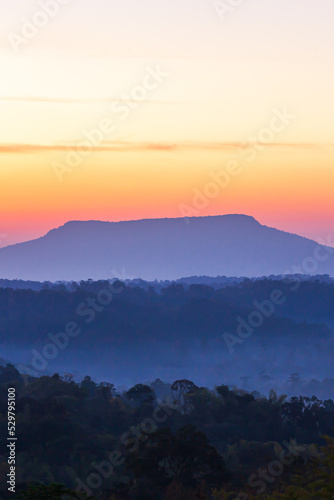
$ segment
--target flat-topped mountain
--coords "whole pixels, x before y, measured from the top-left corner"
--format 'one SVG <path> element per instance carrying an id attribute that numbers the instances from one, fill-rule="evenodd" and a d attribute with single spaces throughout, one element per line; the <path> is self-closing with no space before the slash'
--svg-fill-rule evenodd
<path id="1" fill-rule="evenodd" d="M 117 222 L 85 221 L 73 221 L 50 231 L 44 236 L 38 239 L 10 246 L 0 249 L 0 278 L 44 281 L 121 278 L 141 278 L 147 280 L 177 279 L 186 276 L 204 275 L 209 276 L 260 276 L 298 273 L 311 274 L 328 274 L 334 277 L 334 250 L 330 247 L 319 247 L 318 243 L 302 237 L 262 225 L 252 217 L 244 215 L 224 215 L 203 217 L 164 219 L 151 219 Z"/>

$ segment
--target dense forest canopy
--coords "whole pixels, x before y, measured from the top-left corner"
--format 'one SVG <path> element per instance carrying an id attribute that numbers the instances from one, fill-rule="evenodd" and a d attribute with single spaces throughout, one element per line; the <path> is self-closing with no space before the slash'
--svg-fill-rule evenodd
<path id="1" fill-rule="evenodd" d="M 88 375 L 77 384 L 69 373 L 65 378 L 60 376 L 24 377 L 11 365 L 0 367 L 0 435 L 6 435 L 7 415 L 7 387 L 15 387 L 17 394 L 16 402 L 18 450 L 16 467 L 17 471 L 17 491 L 26 499 L 80 498 L 91 497 L 109 500 L 124 499 L 193 499 L 260 498 L 298 498 L 286 496 L 289 488 L 302 492 L 309 482 L 308 493 L 314 491 L 314 495 L 304 498 L 326 498 L 333 487 L 333 470 L 329 467 L 333 460 L 334 404 L 332 400 L 321 401 L 315 397 L 297 397 L 290 400 L 272 391 L 269 398 L 221 384 L 211 391 L 186 379 L 167 384 L 160 380 L 148 384 L 138 384 L 120 393 L 111 382 L 95 383 Z M 7 466 L 6 444 L 2 441 L 0 452 L 0 469 L 5 472 Z M 4 480 L 1 484 L 2 498 L 10 498 Z M 319 494 L 325 477 L 326 488 Z M 298 478 L 301 473 L 303 478 L 303 485 Z"/>
<path id="2" fill-rule="evenodd" d="M 332 370 L 334 283 L 327 277 L 308 279 L 291 276 L 287 278 L 230 280 L 222 278 L 210 283 L 182 282 L 159 285 L 145 282 L 93 281 L 36 285 L 34 290 L 29 284 L 0 288 L 0 334 L 1 342 L 0 391 L 0 433 L 5 436 L 7 424 L 7 389 L 15 386 L 17 398 L 17 497 L 27 500 L 99 498 L 103 500 L 236 500 L 263 498 L 333 498 L 334 380 Z M 1 442 L 0 469 L 4 478 L 8 469 L 6 442 Z M 12 498 L 2 482 L 0 498 Z"/>
<path id="3" fill-rule="evenodd" d="M 87 364 L 93 377 L 99 380 L 112 378 L 117 385 L 128 385 L 159 377 L 170 382 L 185 377 L 212 388 L 223 379 L 230 385 L 234 384 L 248 390 L 258 390 L 267 394 L 272 389 L 292 395 L 316 395 L 324 399 L 332 397 L 334 387 L 331 352 L 333 348 L 334 300 L 334 285 L 329 278 L 307 279 L 295 276 L 284 280 L 279 278 L 226 282 L 219 287 L 205 284 L 174 283 L 159 289 L 146 283 L 108 281 L 47 285 L 41 290 L 0 288 L 0 338 L 1 356 L 5 362 L 12 362 L 23 371 L 35 376 L 56 372 L 65 373 L 70 365 L 76 380 L 84 377 Z"/>

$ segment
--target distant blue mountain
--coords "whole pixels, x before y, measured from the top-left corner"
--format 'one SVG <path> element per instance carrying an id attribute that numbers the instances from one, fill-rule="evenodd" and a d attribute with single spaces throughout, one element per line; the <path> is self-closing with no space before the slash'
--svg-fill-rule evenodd
<path id="1" fill-rule="evenodd" d="M 73 221 L 49 232 L 45 236 L 38 239 L 10 246 L 0 249 L 0 278 L 45 281 L 118 278 L 122 279 L 171 280 L 187 276 L 247 276 L 251 277 L 298 273 L 314 275 L 323 273 L 334 277 L 334 249 L 327 247 L 320 248 L 318 243 L 311 240 L 262 225 L 252 217 L 244 215 L 225 215 L 219 216 L 165 219 L 153 219 L 118 222 L 84 221 Z"/>

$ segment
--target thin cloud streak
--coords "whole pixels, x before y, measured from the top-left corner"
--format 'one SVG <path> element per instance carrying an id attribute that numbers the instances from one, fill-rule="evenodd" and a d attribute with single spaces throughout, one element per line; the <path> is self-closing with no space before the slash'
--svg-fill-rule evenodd
<path id="1" fill-rule="evenodd" d="M 170 152 L 195 151 L 209 151 L 213 152 L 217 151 L 236 150 L 242 149 L 246 150 L 259 143 L 250 143 L 228 142 L 224 143 L 214 142 L 194 142 L 158 143 L 144 142 L 140 143 L 121 141 L 106 141 L 97 146 L 92 146 L 92 151 L 97 152 L 148 152 L 161 151 Z M 81 147 L 79 143 L 67 144 L 56 144 L 52 145 L 12 143 L 13 144 L 0 144 L 0 154 L 33 154 L 47 152 L 62 152 L 87 150 L 87 146 Z M 268 143 L 265 147 L 272 148 L 311 149 L 316 149 L 326 147 L 333 147 L 334 144 L 296 143 Z"/>

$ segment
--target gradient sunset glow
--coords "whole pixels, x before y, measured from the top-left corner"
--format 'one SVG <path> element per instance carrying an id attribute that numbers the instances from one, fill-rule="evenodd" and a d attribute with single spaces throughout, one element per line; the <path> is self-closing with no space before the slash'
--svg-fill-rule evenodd
<path id="1" fill-rule="evenodd" d="M 330 0 L 307 0 L 296 2 L 269 0 L 244 1 L 221 20 L 212 0 L 183 0 L 166 2 L 161 0 L 107 0 L 69 0 L 28 42 L 13 46 L 13 34 L 20 35 L 26 19 L 32 20 L 44 2 L 17 0 L 12 4 L 0 4 L 1 30 L 0 128 L 0 246 L 35 238 L 70 220 L 120 220 L 183 216 L 180 206 L 192 207 L 195 193 L 202 192 L 210 181 L 212 172 L 221 172 L 231 160 L 238 162 L 242 170 L 201 209 L 195 208 L 200 215 L 242 213 L 254 216 L 261 223 L 316 239 L 334 240 L 334 164 L 334 105 L 332 95 L 334 84 L 334 3 Z M 79 145 L 104 119 L 113 124 L 112 132 L 103 134 L 102 140 L 74 167 L 64 173 L 61 183 L 54 170 L 54 164 L 66 165 L 68 152 L 78 152 Z M 271 136 L 266 132 L 276 112 L 287 111 L 293 118 Z M 154 80 L 151 71 L 161 72 L 163 76 Z M 250 151 L 256 146 L 257 155 L 250 160 Z M 139 90 L 146 81 L 145 94 Z"/>

